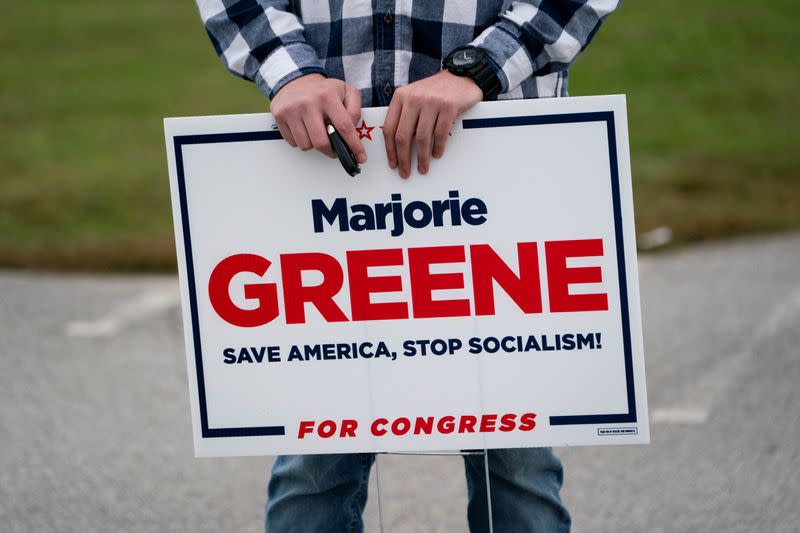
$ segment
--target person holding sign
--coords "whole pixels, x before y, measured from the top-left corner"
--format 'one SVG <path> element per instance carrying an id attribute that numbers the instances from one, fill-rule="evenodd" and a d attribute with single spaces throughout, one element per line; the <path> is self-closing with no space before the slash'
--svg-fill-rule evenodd
<path id="1" fill-rule="evenodd" d="M 359 122 L 362 107 L 389 106 L 382 130 L 389 166 L 407 179 L 412 173 L 412 148 L 416 149 L 416 171 L 426 175 L 434 158 L 443 157 L 452 124 L 461 114 L 482 100 L 567 96 L 567 68 L 592 39 L 605 17 L 617 8 L 620 0 L 538 0 L 510 2 L 499 0 L 434 0 L 430 1 L 362 0 L 195 0 L 213 45 L 229 72 L 252 81 L 271 101 L 270 109 L 285 141 L 303 150 L 316 149 L 330 157 L 335 156 L 326 131 L 329 123 L 339 132 L 359 163 L 367 162 L 363 139 L 371 137 L 371 127 Z M 268 488 L 266 527 L 270 533 L 296 532 L 362 532 L 362 514 L 367 498 L 367 482 L 375 454 L 278 456 Z M 559 496 L 563 475 L 561 463 L 549 448 L 488 450 L 494 530 L 499 532 L 568 531 L 572 521 Z M 464 455 L 468 493 L 468 519 L 471 532 L 487 532 L 489 521 L 483 458 L 475 455 Z"/>

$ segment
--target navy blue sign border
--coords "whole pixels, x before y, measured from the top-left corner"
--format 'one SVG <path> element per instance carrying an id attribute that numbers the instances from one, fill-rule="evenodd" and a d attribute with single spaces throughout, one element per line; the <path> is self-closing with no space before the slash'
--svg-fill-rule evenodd
<path id="1" fill-rule="evenodd" d="M 614 113 L 610 111 L 532 116 L 522 116 L 463 120 L 463 129 L 469 129 L 594 122 L 606 123 L 608 144 L 619 283 L 628 412 L 624 413 L 553 416 L 549 417 L 550 426 L 620 423 L 633 423 L 637 422 L 627 287 L 620 193 Z M 188 287 L 192 325 L 202 438 L 266 436 L 285 436 L 285 426 L 210 428 L 208 422 L 197 300 L 183 158 L 183 145 L 274 140 L 281 139 L 280 132 L 266 131 L 173 136 L 174 145 Z"/>
<path id="2" fill-rule="evenodd" d="M 616 251 L 620 297 L 621 323 L 622 328 L 627 401 L 627 413 L 622 413 L 549 416 L 550 426 L 621 423 L 633 423 L 637 422 L 632 346 L 630 330 L 630 322 L 624 242 L 616 138 L 615 118 L 613 111 L 603 111 L 536 116 L 522 116 L 463 120 L 463 129 L 541 125 L 595 122 L 602 122 L 606 125 L 616 244 Z"/>
<path id="3" fill-rule="evenodd" d="M 285 426 L 240 427 L 226 428 L 210 428 L 208 422 L 199 321 L 193 260 L 183 159 L 183 145 L 270 140 L 281 139 L 278 131 L 263 131 L 222 134 L 207 134 L 175 136 L 173 140 L 176 160 L 176 165 L 186 266 L 188 288 L 191 312 L 197 386 L 202 438 L 269 436 L 285 436 Z"/>

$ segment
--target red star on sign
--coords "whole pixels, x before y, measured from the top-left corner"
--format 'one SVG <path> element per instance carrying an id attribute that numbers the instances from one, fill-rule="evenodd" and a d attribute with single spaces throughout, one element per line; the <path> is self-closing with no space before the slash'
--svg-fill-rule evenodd
<path id="1" fill-rule="evenodd" d="M 371 141 L 373 140 L 371 136 L 371 131 L 376 128 L 367 126 L 364 120 L 362 120 L 362 124 L 357 130 L 359 135 L 359 139 L 363 139 L 365 138 Z"/>

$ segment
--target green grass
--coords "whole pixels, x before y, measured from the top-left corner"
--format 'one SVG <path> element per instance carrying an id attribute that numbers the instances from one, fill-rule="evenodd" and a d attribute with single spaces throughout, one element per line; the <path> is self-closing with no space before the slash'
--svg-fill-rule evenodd
<path id="1" fill-rule="evenodd" d="M 174 268 L 174 252 L 162 125 L 162 117 L 264 111 L 268 103 L 252 85 L 226 74 L 208 42 L 192 2 L 155 2 L 30 0 L 7 7 L 0 28 L 0 217 L 0 266 L 83 269 L 161 270 Z M 800 169 L 795 152 L 800 145 L 800 77 L 797 23 L 800 13 L 795 0 L 775 0 L 757 8 L 745 0 L 695 2 L 691 6 L 667 0 L 629 1 L 608 22 L 571 73 L 571 94 L 628 93 L 638 231 L 664 225 L 672 227 L 679 242 L 800 226 Z"/>
<path id="2" fill-rule="evenodd" d="M 800 146 L 800 75 L 799 4 L 794 0 L 777 0 L 757 5 L 743 1 L 704 0 L 690 3 L 662 0 L 646 2 L 628 2 L 612 17 L 571 73 L 571 94 L 627 93 L 628 101 L 637 230 L 644 231 L 663 225 L 671 227 L 680 242 L 756 232 L 780 230 L 800 225 L 800 166 L 796 152 Z"/>

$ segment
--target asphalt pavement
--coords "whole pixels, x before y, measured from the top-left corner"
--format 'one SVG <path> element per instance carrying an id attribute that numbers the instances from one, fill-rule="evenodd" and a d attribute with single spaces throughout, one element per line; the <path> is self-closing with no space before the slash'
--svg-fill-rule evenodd
<path id="1" fill-rule="evenodd" d="M 270 458 L 195 459 L 193 455 L 186 374 L 176 280 L 170 276 L 94 276 L 2 272 L 0 282 L 0 532 L 263 532 L 263 505 Z M 708 244 L 647 256 L 640 261 L 647 378 L 652 434 L 651 445 L 558 449 L 566 468 L 563 497 L 572 514 L 575 532 L 800 532 L 800 233 Z M 466 532 L 464 470 L 459 457 L 380 456 L 384 532 Z M 379 531 L 374 469 L 366 518 L 367 532 Z"/>

